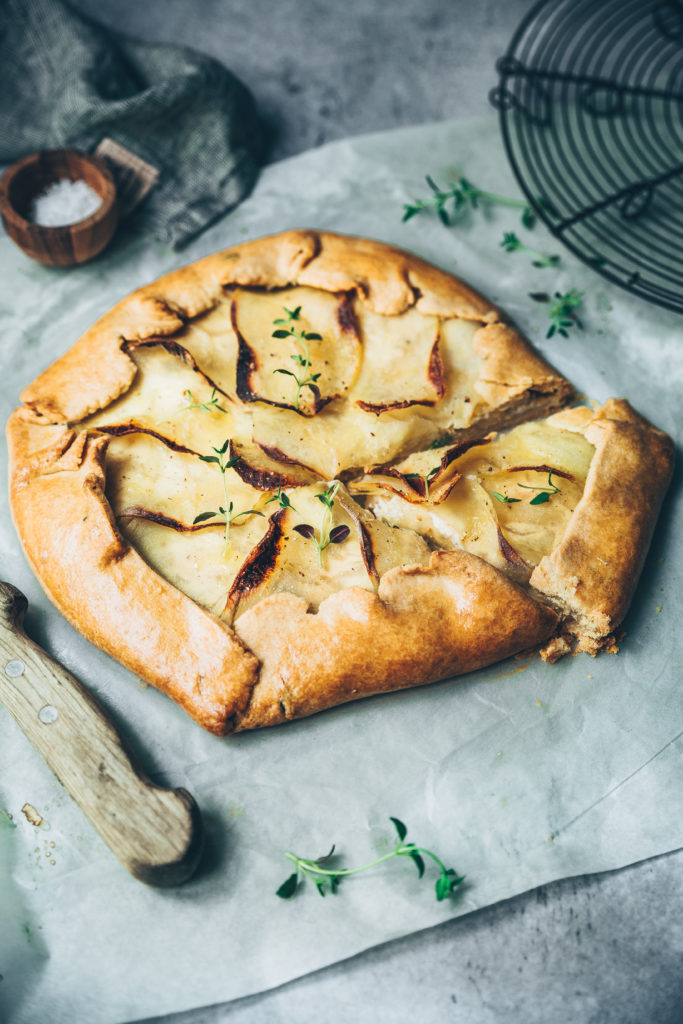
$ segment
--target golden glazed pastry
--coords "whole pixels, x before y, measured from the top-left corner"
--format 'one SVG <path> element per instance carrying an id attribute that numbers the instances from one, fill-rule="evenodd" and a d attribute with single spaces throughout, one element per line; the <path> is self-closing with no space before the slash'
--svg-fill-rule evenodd
<path id="1" fill-rule="evenodd" d="M 13 516 L 28 558 L 51 600 L 86 637 L 179 703 L 208 730 L 221 733 L 283 722 L 359 697 L 461 674 L 538 646 L 550 661 L 574 647 L 592 652 L 610 644 L 632 596 L 671 471 L 672 443 L 619 400 L 598 409 L 561 409 L 572 399 L 572 386 L 534 352 L 493 306 L 458 280 L 406 252 L 366 240 L 310 231 L 294 231 L 234 247 L 167 275 L 119 303 L 26 389 L 8 425 Z"/>

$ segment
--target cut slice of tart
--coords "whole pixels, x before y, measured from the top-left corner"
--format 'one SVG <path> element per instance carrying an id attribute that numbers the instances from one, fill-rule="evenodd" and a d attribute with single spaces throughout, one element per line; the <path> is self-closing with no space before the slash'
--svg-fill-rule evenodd
<path id="1" fill-rule="evenodd" d="M 592 652 L 613 644 L 613 633 L 626 612 L 637 583 L 661 499 L 670 479 L 672 460 L 671 440 L 646 422 L 624 400 L 610 400 L 601 408 L 578 407 L 468 443 L 442 446 L 414 453 L 392 466 L 375 470 L 351 482 L 351 489 L 380 519 L 416 532 L 441 549 L 462 549 L 478 556 L 543 597 L 560 613 L 564 632 L 578 643 L 578 649 Z M 553 642 L 546 652 L 549 659 L 567 650 L 567 643 Z"/>

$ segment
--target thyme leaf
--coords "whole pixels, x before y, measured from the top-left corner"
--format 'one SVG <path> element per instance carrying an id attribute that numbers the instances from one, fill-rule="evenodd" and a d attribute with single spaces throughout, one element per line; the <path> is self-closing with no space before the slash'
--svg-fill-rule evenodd
<path id="1" fill-rule="evenodd" d="M 583 329 L 583 325 L 575 310 L 580 307 L 585 293 L 574 288 L 565 293 L 555 292 L 553 298 L 548 300 L 549 304 L 548 314 L 551 322 L 545 337 L 552 338 L 556 332 L 567 339 L 569 329 L 575 326 L 579 329 Z"/>
<path id="2" fill-rule="evenodd" d="M 347 539 L 350 533 L 350 528 L 343 524 L 331 528 L 332 512 L 334 504 L 334 498 L 340 485 L 337 480 L 325 490 L 314 495 L 324 506 L 318 532 L 311 524 L 299 524 L 293 529 L 307 539 L 314 539 L 318 552 L 319 563 L 322 568 L 322 552 L 331 544 L 338 544 Z"/>
<path id="3" fill-rule="evenodd" d="M 210 399 L 206 402 L 201 402 L 196 399 L 191 391 L 187 389 L 183 392 L 183 396 L 189 403 L 178 411 L 188 411 L 194 409 L 201 409 L 209 413 L 215 410 L 227 414 L 227 410 L 219 404 L 219 396 L 216 388 L 213 387 Z"/>
<path id="4" fill-rule="evenodd" d="M 560 488 L 552 483 L 552 469 L 548 474 L 548 479 L 547 486 L 533 486 L 520 483 L 516 485 L 522 488 L 532 490 L 537 492 L 535 496 L 528 502 L 532 505 L 537 505 L 545 503 L 549 500 L 552 495 L 560 492 Z"/>
<path id="5" fill-rule="evenodd" d="M 288 877 L 276 891 L 277 896 L 284 899 L 292 898 L 307 878 L 314 883 L 319 894 L 324 898 L 328 892 L 332 894 L 336 893 L 341 881 L 351 875 L 370 869 L 383 862 L 395 857 L 409 857 L 416 866 L 419 878 L 423 877 L 426 871 L 425 858 L 431 859 L 440 871 L 435 886 L 435 893 L 437 901 L 443 901 L 453 894 L 464 880 L 464 876 L 458 875 L 454 869 L 446 867 L 442 860 L 432 851 L 411 842 L 406 842 L 407 828 L 398 818 L 390 817 L 398 836 L 398 841 L 394 849 L 370 862 L 355 868 L 323 867 L 322 864 L 329 864 L 335 849 L 334 845 L 326 856 L 315 859 L 301 857 L 289 851 L 283 855 L 295 864 L 295 872 Z"/>
<path id="6" fill-rule="evenodd" d="M 524 252 L 533 257 L 532 266 L 539 268 L 557 266 L 560 261 L 560 256 L 555 254 L 545 254 L 531 248 L 522 242 L 514 232 L 505 232 L 500 245 L 506 252 L 511 253 L 518 251 Z"/>
<path id="7" fill-rule="evenodd" d="M 293 377 L 296 383 L 295 400 L 295 410 L 300 411 L 299 403 L 301 391 L 305 387 L 309 388 L 317 399 L 320 394 L 316 384 L 322 373 L 310 373 L 311 363 L 308 341 L 321 341 L 322 337 L 319 333 L 303 330 L 297 330 L 293 324 L 300 320 L 301 305 L 292 310 L 283 307 L 286 316 L 273 320 L 273 325 L 281 325 L 272 332 L 272 337 L 282 339 L 292 337 L 303 352 L 289 356 L 301 370 L 300 377 L 293 371 L 283 368 L 276 369 L 272 372 Z"/>
<path id="8" fill-rule="evenodd" d="M 217 512 L 201 512 L 193 521 L 193 525 L 215 517 L 224 519 L 225 525 L 225 534 L 224 557 L 227 557 L 229 545 L 230 527 L 233 521 L 245 516 L 254 515 L 263 517 L 264 513 L 255 509 L 246 510 L 232 515 L 234 506 L 227 493 L 226 472 L 238 462 L 239 456 L 230 457 L 231 438 L 227 438 L 220 448 L 211 447 L 215 455 L 200 455 L 199 459 L 205 463 L 218 465 L 222 476 L 223 492 L 226 506 L 220 506 Z"/>
<path id="9" fill-rule="evenodd" d="M 435 208 L 437 215 L 445 226 L 450 226 L 469 209 L 478 209 L 480 205 L 499 205 L 521 209 L 522 224 L 530 230 L 535 225 L 537 216 L 531 205 L 525 200 L 505 197 L 473 186 L 466 178 L 462 177 L 445 188 L 440 187 L 431 176 L 427 175 L 426 181 L 432 193 L 427 198 L 415 199 L 412 203 L 404 204 L 403 223 L 429 208 Z"/>
<path id="10" fill-rule="evenodd" d="M 429 487 L 431 479 L 440 471 L 440 465 L 430 470 L 427 474 L 423 475 L 415 472 L 403 474 L 406 479 L 419 479 L 423 481 L 425 492 L 424 496 L 427 501 L 429 498 Z"/>
<path id="11" fill-rule="evenodd" d="M 296 511 L 289 498 L 286 493 L 283 493 L 281 486 L 279 486 L 276 494 L 267 499 L 263 504 L 268 504 L 275 501 L 284 509 L 291 509 L 292 511 Z"/>

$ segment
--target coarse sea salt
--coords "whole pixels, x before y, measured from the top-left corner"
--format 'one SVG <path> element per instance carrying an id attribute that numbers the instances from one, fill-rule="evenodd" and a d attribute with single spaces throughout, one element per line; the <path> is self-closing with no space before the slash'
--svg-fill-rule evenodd
<path id="1" fill-rule="evenodd" d="M 53 227 L 74 224 L 92 215 L 101 206 L 101 197 L 83 180 L 62 179 L 53 183 L 32 200 L 29 217 L 31 221 L 39 225 Z"/>

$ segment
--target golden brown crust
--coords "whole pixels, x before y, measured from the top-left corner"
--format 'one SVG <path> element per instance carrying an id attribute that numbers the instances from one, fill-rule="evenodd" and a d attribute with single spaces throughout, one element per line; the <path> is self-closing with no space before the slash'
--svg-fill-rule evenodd
<path id="1" fill-rule="evenodd" d="M 477 391 L 489 405 L 502 405 L 525 392 L 533 397 L 556 393 L 558 388 L 562 388 L 567 396 L 572 392 L 571 385 L 560 378 L 539 355 L 532 351 L 512 326 L 495 321 L 479 329 L 474 336 L 473 343 L 476 350 L 484 359 L 482 379 L 477 385 Z"/>
<path id="2" fill-rule="evenodd" d="M 232 731 L 236 717 L 246 705 L 258 674 L 258 662 L 231 630 L 155 573 L 120 536 L 105 498 L 103 461 L 108 439 L 79 435 L 65 427 L 49 447 L 31 455 L 36 446 L 36 433 L 45 430 L 19 411 L 8 422 L 12 509 L 16 528 L 31 563 L 49 597 L 67 618 L 93 642 L 131 670 L 173 698 L 205 728 L 218 734 Z"/>
<path id="3" fill-rule="evenodd" d="M 356 697 L 396 689 L 470 671 L 547 640 L 557 625 L 556 613 L 534 601 L 489 565 L 463 552 L 434 553 L 429 570 L 413 565 L 384 574 L 377 595 L 353 587 L 324 602 L 316 616 L 307 613 L 305 602 L 287 593 L 267 598 L 241 617 L 237 634 L 154 573 L 119 534 L 104 495 L 104 457 L 108 439 L 61 428 L 47 449 L 39 449 L 36 440 L 46 429 L 20 409 L 8 423 L 12 481 L 11 496 L 15 524 L 28 556 L 48 595 L 67 618 L 93 642 L 174 699 L 208 730 L 218 733 L 257 727 L 312 713 Z"/>
<path id="4" fill-rule="evenodd" d="M 670 438 L 637 414 L 626 400 L 610 399 L 603 407 L 590 414 L 586 407 L 557 414 L 550 422 L 581 432 L 596 448 L 582 498 L 572 516 L 562 541 L 552 553 L 543 558 L 532 574 L 529 582 L 541 594 L 549 598 L 566 619 L 565 628 L 578 639 L 578 649 L 595 653 L 623 619 L 637 585 L 661 503 L 670 481 L 673 468 L 673 444 Z"/>
<path id="5" fill-rule="evenodd" d="M 433 552 L 429 567 L 413 566 L 392 569 L 381 578 L 378 594 L 352 587 L 323 601 L 316 615 L 308 614 L 304 600 L 285 593 L 266 598 L 237 620 L 236 632 L 261 661 L 261 673 L 245 715 L 237 723 L 238 730 L 273 724 L 306 715 L 365 696 L 422 684 L 472 671 L 544 642 L 557 627 L 557 616 L 484 561 L 463 551 Z"/>
<path id="6" fill-rule="evenodd" d="M 68 429 L 129 389 L 137 369 L 126 348 L 148 338 L 169 338 L 214 305 L 233 286 L 271 289 L 297 285 L 359 295 L 376 314 L 398 315 L 413 307 L 425 314 L 468 319 L 480 324 L 473 343 L 484 364 L 479 396 L 497 406 L 498 422 L 480 417 L 479 433 L 557 408 L 570 394 L 572 386 L 532 352 L 492 305 L 461 282 L 406 252 L 376 242 L 311 231 L 293 231 L 240 245 L 173 272 L 124 299 L 22 393 L 26 408 L 15 412 L 9 422 L 12 509 L 20 539 L 47 593 L 68 619 L 92 641 L 181 704 L 204 727 L 217 733 L 272 724 L 366 695 L 427 682 L 478 668 L 550 640 L 557 629 L 558 615 L 480 559 L 462 552 L 435 553 L 429 567 L 405 566 L 385 573 L 375 594 L 351 587 L 324 601 L 315 615 L 298 596 L 282 593 L 264 599 L 242 615 L 232 630 L 155 573 L 121 537 L 104 494 L 104 456 L 108 438 Z M 622 403 L 609 403 L 599 416 L 567 420 L 567 429 L 582 429 L 597 450 L 585 496 L 560 547 L 537 567 L 531 583 L 570 618 L 571 627 L 592 637 L 619 621 L 631 596 L 670 470 L 669 442 Z M 616 494 L 630 547 L 606 551 L 602 537 L 605 502 Z M 620 483 L 620 461 L 641 479 L 631 496 Z M 590 558 L 615 556 L 610 572 L 592 571 Z M 653 469 L 641 470 L 642 459 L 654 450 Z"/>
<path id="7" fill-rule="evenodd" d="M 299 284 L 334 292 L 356 292 L 377 313 L 395 316 L 414 306 L 422 313 L 466 319 L 499 326 L 505 333 L 492 338 L 484 331 L 479 344 L 494 368 L 486 377 L 496 383 L 503 381 L 498 366 L 510 366 L 506 355 L 499 364 L 492 353 L 496 343 L 504 341 L 505 350 L 524 360 L 522 377 L 529 382 L 515 393 L 530 387 L 545 391 L 554 386 L 558 396 L 556 408 L 571 391 L 571 385 L 538 356 L 533 355 L 514 329 L 498 324 L 500 312 L 463 282 L 403 250 L 374 241 L 315 231 L 291 231 L 241 244 L 170 273 L 131 294 L 98 320 L 66 354 L 55 362 L 21 393 L 23 404 L 43 414 L 47 422 L 76 422 L 113 401 L 129 387 L 135 375 L 135 365 L 123 349 L 124 343 L 154 336 L 169 336 L 182 329 L 186 321 L 212 308 L 229 286 L 280 288 Z"/>
<path id="8" fill-rule="evenodd" d="M 76 344 L 50 366 L 22 392 L 21 398 L 25 405 L 44 415 L 48 422 L 75 422 L 110 403 L 130 386 L 135 375 L 135 365 L 121 348 L 125 340 L 136 340 L 153 335 L 170 335 L 182 327 L 183 320 L 162 301 L 148 294 L 142 289 L 121 302 L 89 329 Z"/>

